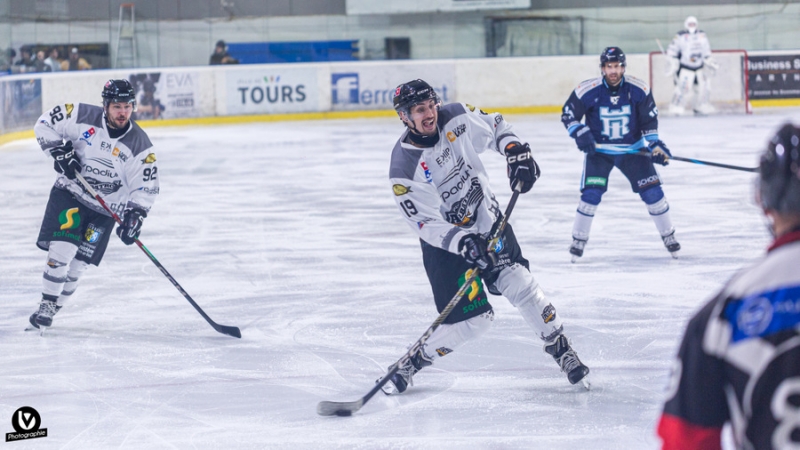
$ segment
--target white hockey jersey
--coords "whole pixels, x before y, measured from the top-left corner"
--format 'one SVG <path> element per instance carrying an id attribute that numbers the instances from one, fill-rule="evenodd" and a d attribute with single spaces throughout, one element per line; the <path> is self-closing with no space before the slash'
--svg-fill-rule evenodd
<path id="1" fill-rule="evenodd" d="M 63 141 L 72 141 L 75 153 L 80 162 L 82 175 L 115 213 L 120 214 L 127 208 L 138 207 L 148 212 L 159 192 L 159 178 L 155 155 L 147 135 L 133 120 L 127 131 L 117 139 L 112 139 L 109 135 L 101 106 L 68 103 L 58 105 L 41 115 L 34 128 L 38 143 L 50 160 L 51 148 L 63 145 Z M 55 182 L 55 187 L 69 191 L 84 205 L 102 214 L 109 215 L 92 196 L 84 190 L 77 180 L 71 180 L 60 174 Z"/>
<path id="2" fill-rule="evenodd" d="M 391 159 L 390 176 L 394 197 L 407 224 L 427 243 L 454 253 L 458 253 L 457 245 L 462 237 L 471 233 L 488 233 L 501 211 L 488 183 L 488 175 L 478 155 L 489 149 L 504 155 L 503 150 L 508 143 L 519 140 L 499 113 L 488 114 L 467 104 L 454 103 L 440 107 L 438 120 L 439 140 L 433 147 L 420 148 L 406 142 L 408 130 L 401 136 L 394 148 Z"/>
<path id="3" fill-rule="evenodd" d="M 708 39 L 704 31 L 698 30 L 694 33 L 690 33 L 685 30 L 681 30 L 673 39 L 666 52 L 667 56 L 678 59 L 681 67 L 696 70 L 702 68 L 707 58 L 711 57 L 712 53 Z"/>

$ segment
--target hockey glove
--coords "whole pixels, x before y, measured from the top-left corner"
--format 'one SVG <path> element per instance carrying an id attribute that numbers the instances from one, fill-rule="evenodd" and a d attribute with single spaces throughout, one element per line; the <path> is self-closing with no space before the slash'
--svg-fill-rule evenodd
<path id="1" fill-rule="evenodd" d="M 75 180 L 76 176 L 81 170 L 80 162 L 75 153 L 71 141 L 67 141 L 62 147 L 55 147 L 50 150 L 50 154 L 54 159 L 54 169 L 59 173 L 71 180 Z"/>
<path id="2" fill-rule="evenodd" d="M 672 157 L 671 153 L 664 143 L 660 140 L 652 142 L 647 146 L 651 153 L 651 158 L 653 162 L 659 164 L 666 167 L 669 163 L 669 158 Z"/>
<path id="3" fill-rule="evenodd" d="M 578 148 L 582 151 L 590 155 L 594 154 L 596 149 L 596 143 L 594 138 L 591 132 L 590 128 L 584 125 L 580 125 L 571 133 L 571 137 L 575 139 Z"/>
<path id="4" fill-rule="evenodd" d="M 488 243 L 486 239 L 476 234 L 468 234 L 461 239 L 458 246 L 459 254 L 471 265 L 476 266 L 483 271 L 490 271 L 496 263 L 495 254 L 488 251 Z"/>
<path id="5" fill-rule="evenodd" d="M 125 209 L 122 219 L 122 223 L 117 228 L 116 232 L 117 234 L 125 245 L 132 245 L 138 237 L 140 233 L 144 218 L 148 215 L 145 211 L 139 208 Z"/>
<path id="6" fill-rule="evenodd" d="M 514 141 L 505 146 L 505 152 L 508 166 L 507 170 L 512 190 L 520 182 L 520 193 L 526 193 L 531 189 L 540 175 L 540 170 L 538 165 L 533 158 L 528 143 L 524 144 Z"/>

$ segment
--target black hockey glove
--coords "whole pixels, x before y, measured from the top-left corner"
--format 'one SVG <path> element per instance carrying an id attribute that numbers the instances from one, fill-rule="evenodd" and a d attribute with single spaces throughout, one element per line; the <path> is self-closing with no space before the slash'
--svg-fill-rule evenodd
<path id="1" fill-rule="evenodd" d="M 584 125 L 580 125 L 571 133 L 571 137 L 575 139 L 578 148 L 582 151 L 590 155 L 594 154 L 596 150 L 596 142 L 591 132 L 590 128 Z"/>
<path id="2" fill-rule="evenodd" d="M 653 162 L 661 165 L 666 166 L 669 164 L 669 158 L 673 156 L 666 146 L 660 139 L 656 141 L 652 142 L 648 145 L 648 148 L 651 153 L 651 158 Z"/>
<path id="3" fill-rule="evenodd" d="M 117 228 L 116 232 L 117 234 L 125 245 L 132 245 L 138 237 L 140 233 L 144 218 L 148 215 L 145 211 L 139 208 L 134 208 L 132 209 L 126 209 L 121 219 L 122 223 Z"/>
<path id="4" fill-rule="evenodd" d="M 486 239 L 476 234 L 468 234 L 461 239 L 458 246 L 459 254 L 471 265 L 476 266 L 483 271 L 490 271 L 496 263 L 495 254 L 488 251 L 488 243 Z"/>
<path id="5" fill-rule="evenodd" d="M 520 182 L 520 193 L 526 193 L 531 189 L 540 175 L 540 170 L 538 165 L 533 158 L 528 143 L 524 144 L 514 141 L 505 146 L 505 152 L 508 166 L 507 170 L 512 190 Z"/>
<path id="6" fill-rule="evenodd" d="M 67 141 L 62 147 L 55 147 L 50 150 L 50 154 L 54 159 L 54 168 L 58 173 L 62 174 L 72 181 L 76 178 L 76 173 L 81 172 L 81 167 L 80 162 L 75 153 L 71 141 Z"/>

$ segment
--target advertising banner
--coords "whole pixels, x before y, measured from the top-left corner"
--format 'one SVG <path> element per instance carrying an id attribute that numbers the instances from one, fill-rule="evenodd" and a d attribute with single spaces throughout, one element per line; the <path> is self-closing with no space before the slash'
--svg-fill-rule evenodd
<path id="1" fill-rule="evenodd" d="M 402 83 L 415 79 L 420 78 L 428 82 L 434 88 L 444 103 L 453 102 L 455 98 L 455 65 L 451 63 L 406 64 L 396 63 L 335 65 L 331 65 L 331 105 L 333 111 L 354 110 L 393 109 L 393 96 L 396 87 Z"/>
<path id="2" fill-rule="evenodd" d="M 501 9 L 528 9 L 531 5 L 531 0 L 419 0 L 389 1 L 383 2 L 372 0 L 346 0 L 346 15 L 367 14 L 393 14 L 406 13 L 467 11 Z"/>
<path id="3" fill-rule="evenodd" d="M 293 68 L 281 66 L 272 66 L 258 69 L 246 69 L 226 70 L 225 74 L 226 80 L 227 115 L 248 114 L 261 114 L 303 112 L 317 111 L 319 95 L 316 67 L 305 67 Z"/>
<path id="4" fill-rule="evenodd" d="M 130 74 L 128 78 L 135 90 L 137 98 L 137 111 L 134 116 L 134 120 L 153 120 L 173 118 L 198 117 L 202 115 L 198 107 L 198 91 L 197 74 L 189 72 L 153 72 Z"/>
<path id="5" fill-rule="evenodd" d="M 771 55 L 748 55 L 749 85 L 749 96 L 750 100 L 800 98 L 800 53 L 795 54 Z"/>
<path id="6" fill-rule="evenodd" d="M 42 93 L 41 80 L 37 79 L 21 79 L 5 80 L 0 83 L 0 105 L 2 109 L 2 132 L 10 132 L 28 130 L 32 129 L 36 120 L 42 113 L 42 106 L 41 97 Z"/>

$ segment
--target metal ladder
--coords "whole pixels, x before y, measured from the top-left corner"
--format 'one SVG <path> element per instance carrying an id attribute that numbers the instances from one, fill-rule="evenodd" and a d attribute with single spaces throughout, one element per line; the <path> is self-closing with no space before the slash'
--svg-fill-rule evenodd
<path id="1" fill-rule="evenodd" d="M 138 56 L 135 37 L 135 7 L 133 3 L 121 3 L 119 11 L 119 19 L 118 32 L 113 68 L 126 67 L 138 67 Z"/>

